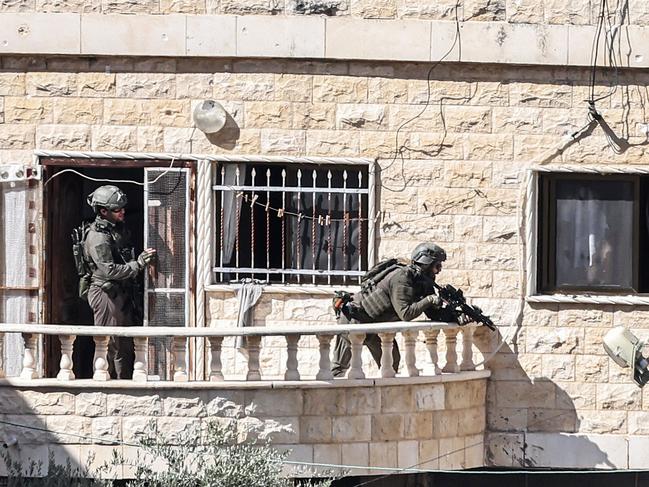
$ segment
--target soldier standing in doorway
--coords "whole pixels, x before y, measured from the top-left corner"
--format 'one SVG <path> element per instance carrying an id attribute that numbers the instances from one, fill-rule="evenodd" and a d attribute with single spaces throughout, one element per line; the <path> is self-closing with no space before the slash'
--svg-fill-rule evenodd
<path id="1" fill-rule="evenodd" d="M 131 246 L 129 233 L 124 225 L 127 200 L 125 193 L 114 185 L 105 185 L 98 188 L 88 196 L 87 201 L 94 211 L 96 216 L 95 220 L 90 224 L 83 242 L 83 255 L 90 272 L 89 286 L 87 290 L 87 300 L 94 313 L 94 325 L 99 326 L 130 326 L 141 325 L 141 317 L 139 312 L 137 276 L 154 260 L 156 253 L 155 249 L 147 248 L 135 258 L 134 248 Z M 110 376 L 114 379 L 132 379 L 134 360 L 133 340 L 129 337 L 110 337 L 107 357 Z"/>

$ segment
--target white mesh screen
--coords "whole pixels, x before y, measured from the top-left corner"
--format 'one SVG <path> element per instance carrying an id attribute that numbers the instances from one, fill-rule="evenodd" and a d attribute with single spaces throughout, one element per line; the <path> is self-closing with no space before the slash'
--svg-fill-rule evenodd
<path id="1" fill-rule="evenodd" d="M 146 284 L 147 297 L 146 301 L 148 326 L 186 326 L 188 313 L 187 306 L 188 289 L 187 232 L 187 196 L 188 181 L 187 170 L 167 171 L 163 169 L 146 169 L 146 194 L 147 216 L 145 238 L 145 246 L 156 248 L 158 257 L 155 267 L 149 272 Z M 151 339 L 149 354 L 149 373 L 167 379 L 172 371 L 171 362 L 170 339 Z"/>

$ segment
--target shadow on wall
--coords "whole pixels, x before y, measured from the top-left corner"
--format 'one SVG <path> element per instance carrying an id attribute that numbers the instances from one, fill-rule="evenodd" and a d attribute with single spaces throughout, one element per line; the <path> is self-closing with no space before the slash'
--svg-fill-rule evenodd
<path id="1" fill-rule="evenodd" d="M 21 475 L 32 477 L 39 477 L 48 475 L 49 460 L 60 466 L 69 465 L 69 471 L 73 473 L 81 473 L 85 464 L 90 465 L 90 450 L 86 448 L 84 460 L 80 459 L 83 451 L 80 444 L 84 442 L 78 435 L 82 435 L 84 429 L 70 419 L 70 406 L 75 407 L 71 394 L 61 393 L 46 393 L 4 387 L 0 389 L 0 465 L 0 477 L 16 478 Z"/>
<path id="2" fill-rule="evenodd" d="M 235 148 L 240 137 L 241 131 L 237 123 L 228 111 L 226 114 L 226 121 L 224 127 L 218 132 L 210 134 L 205 134 L 206 138 L 211 144 L 227 150 L 231 150 Z"/>
<path id="3" fill-rule="evenodd" d="M 568 383 L 575 386 L 574 391 L 567 390 L 547 377 L 530 377 L 519 361 L 519 354 L 506 344 L 486 366 L 492 373 L 487 390 L 487 436 L 485 442 L 486 463 L 491 466 L 521 468 L 628 468 L 627 457 L 627 447 L 624 436 L 580 434 L 581 421 L 576 409 L 575 401 L 582 403 L 581 409 L 587 408 L 586 404 L 589 400 L 587 394 L 576 389 L 582 384 L 573 381 Z M 495 344 L 502 338 L 500 334 L 491 336 L 489 330 L 481 329 L 475 336 L 475 344 L 486 355 L 494 348 L 488 342 Z M 540 364 L 531 364 L 532 370 L 538 365 L 540 371 Z"/>

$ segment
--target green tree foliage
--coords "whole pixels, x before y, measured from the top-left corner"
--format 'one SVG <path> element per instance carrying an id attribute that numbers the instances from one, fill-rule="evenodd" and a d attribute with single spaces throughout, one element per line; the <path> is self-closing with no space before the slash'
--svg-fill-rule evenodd
<path id="1" fill-rule="evenodd" d="M 131 479 L 126 482 L 127 487 L 294 487 L 296 481 L 284 475 L 284 462 L 289 452 L 274 449 L 267 441 L 241 440 L 235 422 L 224 426 L 218 423 L 209 423 L 205 435 L 191 434 L 182 435 L 171 444 L 150 433 L 143 438 L 135 458 L 126 458 L 115 451 L 112 459 L 94 471 L 87 467 L 72 467 L 69 462 L 64 466 L 58 465 L 50 457 L 46 476 L 43 475 L 43 464 L 33 462 L 25 466 L 20 461 L 14 460 L 5 452 L 1 452 L 8 471 L 8 487 L 111 487 L 118 484 L 113 480 L 108 480 L 117 470 L 125 472 Z M 313 481 L 300 481 L 299 485 L 306 487 L 330 487 L 331 480 Z"/>
<path id="2" fill-rule="evenodd" d="M 186 435 L 178 440 L 176 446 L 163 443 L 151 436 L 142 441 L 143 449 L 141 457 L 134 462 L 123 464 L 134 469 L 136 479 L 129 483 L 129 487 L 142 487 L 146 486 L 165 487 L 286 487 L 295 485 L 292 480 L 282 475 L 283 463 L 288 453 L 271 447 L 267 442 L 247 441 L 241 442 L 234 423 L 224 426 L 215 422 L 209 423 L 203 442 L 194 435 Z M 329 487 L 330 481 L 322 481 L 312 485 L 320 487 Z"/>

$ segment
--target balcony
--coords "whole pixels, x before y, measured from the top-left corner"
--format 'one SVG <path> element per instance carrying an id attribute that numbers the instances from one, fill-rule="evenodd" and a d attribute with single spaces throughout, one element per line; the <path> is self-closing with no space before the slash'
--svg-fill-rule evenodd
<path id="1" fill-rule="evenodd" d="M 7 420 L 3 427 L 4 437 L 13 437 L 24 454 L 46 459 L 50 452 L 82 462 L 92 453 L 98 461 L 116 449 L 128 456 L 135 454 L 138 435 L 153 424 L 158 434 L 172 442 L 181 432 L 199 434 L 207 421 L 236 421 L 243 437 L 258 436 L 271 439 L 276 447 L 291 449 L 290 465 L 308 468 L 309 475 L 317 474 L 322 465 L 347 465 L 349 475 L 380 473 L 416 466 L 420 469 L 452 469 L 482 466 L 487 370 L 475 370 L 473 336 L 476 327 L 434 322 L 398 322 L 368 325 L 255 327 L 243 328 L 117 327 L 3 324 L 0 345 L 6 333 L 21 333 L 25 345 L 20 376 L 0 379 L 0 413 Z M 110 380 L 106 356 L 109 336 L 133 337 L 135 352 L 133 380 Z M 147 363 L 150 339 L 167 339 L 173 349 L 170 380 L 152 380 Z M 42 334 L 59 337 L 61 357 L 57 378 L 39 378 L 38 345 Z M 72 351 L 77 336 L 92 336 L 95 343 L 93 379 L 75 379 Z M 347 332 L 352 345 L 350 368 L 345 378 L 333 378 L 330 369 L 330 349 L 334 335 Z M 284 343 L 283 375 L 267 374 L 259 359 L 266 343 Z M 380 367 L 373 372 L 361 355 L 366 332 L 380 335 L 383 353 Z M 222 361 L 223 350 L 229 348 L 237 336 L 246 338 L 246 371 L 233 370 L 229 361 Z M 208 347 L 204 378 L 189 368 L 189 340 L 204 340 Z M 399 375 L 392 368 L 392 348 L 395 335 L 400 338 L 403 366 Z M 315 352 L 318 366 L 312 371 L 298 360 L 298 356 Z"/>

